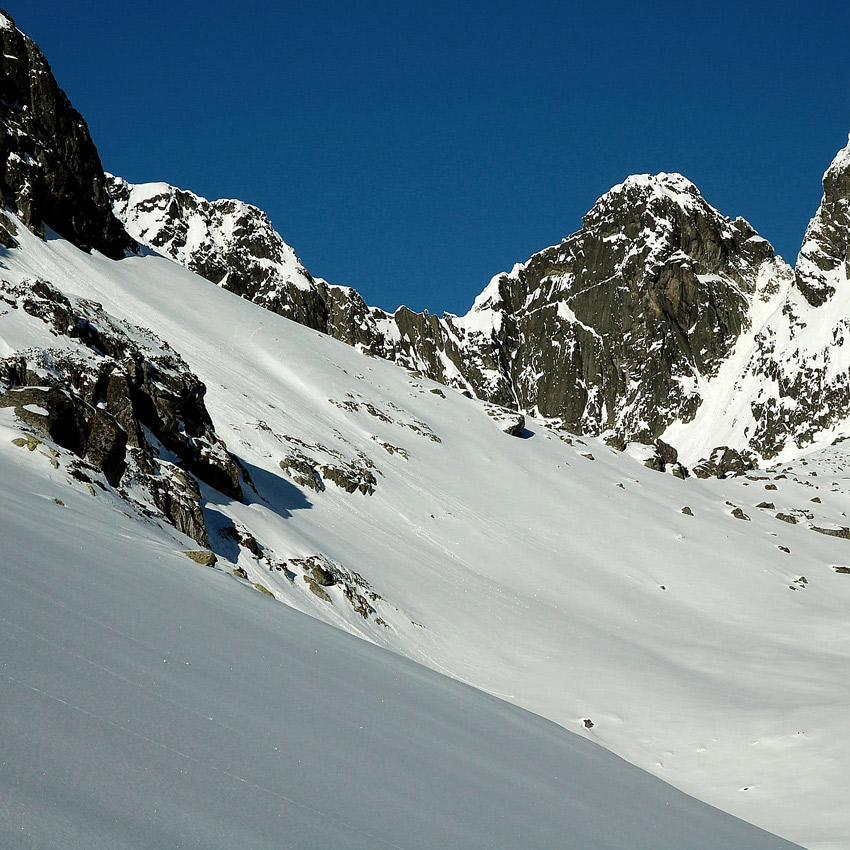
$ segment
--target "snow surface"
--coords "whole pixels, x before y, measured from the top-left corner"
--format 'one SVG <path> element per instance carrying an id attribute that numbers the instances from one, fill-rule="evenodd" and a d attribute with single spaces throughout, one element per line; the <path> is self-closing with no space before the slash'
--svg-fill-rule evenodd
<path id="1" fill-rule="evenodd" d="M 178 559 L 157 535 L 142 546 L 137 526 L 113 510 L 99 544 L 86 527 L 63 526 L 68 551 L 81 551 L 95 578 L 87 580 L 78 561 L 68 575 L 48 555 L 59 542 L 52 527 L 30 561 L 17 531 L 4 538 L 4 561 L 25 563 L 24 577 L 74 608 L 96 588 L 115 590 L 99 610 L 115 610 L 113 625 L 162 610 L 144 634 L 159 665 L 169 647 L 180 662 L 194 660 L 180 648 L 194 617 L 203 621 L 207 640 L 187 639 L 221 658 L 221 672 L 234 667 L 251 709 L 208 712 L 238 728 L 259 729 L 309 745 L 320 737 L 310 710 L 277 711 L 275 700 L 302 699 L 299 688 L 287 689 L 274 664 L 303 650 L 278 650 L 265 632 L 278 623 L 289 641 L 324 641 L 362 658 L 380 658 L 398 680 L 410 666 L 292 614 L 293 607 L 533 712 L 595 741 L 700 799 L 811 848 L 850 848 L 850 816 L 845 791 L 850 771 L 846 708 L 850 698 L 850 649 L 845 638 L 850 579 L 832 568 L 850 563 L 850 542 L 778 520 L 755 504 L 770 498 L 778 511 L 809 510 L 817 526 L 845 526 L 850 458 L 838 448 L 800 462 L 782 479 L 685 482 L 653 471 L 595 441 L 572 441 L 530 418 L 528 440 L 503 435 L 480 403 L 429 383 L 223 291 L 161 257 L 146 254 L 116 262 L 83 253 L 57 238 L 43 243 L 21 228 L 22 249 L 0 253 L 2 276 L 15 282 L 40 275 L 70 294 L 97 300 L 112 315 L 152 328 L 179 352 L 208 385 L 207 402 L 218 432 L 249 469 L 261 495 L 239 505 L 206 488 L 206 516 L 212 530 L 235 519 L 281 560 L 320 553 L 363 576 L 383 598 L 376 606 L 387 626 L 359 618 L 337 593 L 331 604 L 213 536 L 224 569 L 229 556 L 286 604 L 247 594 L 242 584 Z M 298 488 L 278 466 L 295 438 L 319 456 L 332 450 L 352 460 L 364 454 L 377 466 L 375 495 L 347 494 L 329 481 L 323 493 Z M 40 478 L 21 485 L 21 494 L 43 493 L 42 505 L 53 510 L 52 467 L 37 453 L 11 446 L 11 437 L 0 439 L 0 460 L 40 464 Z M 148 713 L 107 701 L 102 716 L 139 725 L 140 735 L 182 748 Z M 316 795 L 349 818 L 351 786 L 347 775 Z M 0 339 L 16 349 L 31 335 L 13 311 L 0 316 Z M 347 752 L 338 736 L 331 747 L 352 770 L 371 776 L 363 748 Z M 19 529 L 33 502 L 5 501 L 3 528 Z M 211 596 L 246 611 L 237 621 L 204 612 Z M 250 760 L 229 742 L 215 764 L 231 764 L 236 776 Z M 458 685 L 440 684 L 477 713 L 483 697 Z M 345 689 L 333 708 L 371 715 Z M 340 649 L 340 679 L 358 680 L 357 665 Z M 671 846 L 713 847 L 713 827 L 699 840 L 683 836 Z M 375 787 L 396 786 L 407 774 L 390 765 Z M 523 750 L 492 769 L 539 764 Z M 364 808 L 373 824 L 396 816 L 393 806 Z M 194 745 L 191 733 L 187 752 L 207 764 L 209 737 Z M 268 643 L 262 683 L 251 673 Z M 541 831 L 540 847 L 570 844 Z M 520 821 L 546 829 L 549 813 Z M 221 778 L 205 768 L 202 779 L 214 789 Z M 500 837 L 493 846 L 535 846 Z M 732 506 L 741 506 L 752 521 L 732 518 Z M 525 732 L 505 743 L 516 754 Z M 717 846 L 747 847 L 745 840 L 723 840 Z M 59 488 L 92 503 L 88 491 Z M 422 837 L 415 827 L 403 833 L 408 843 Z M 473 780 L 458 767 L 458 789 Z M 367 692 L 381 687 L 364 671 Z M 84 688 L 85 676 L 59 679 Z M 93 557 L 98 548 L 127 557 Z M 361 732 L 352 718 L 345 741 Z M 404 448 L 407 455 L 385 451 L 383 444 Z M 247 634 L 255 621 L 263 638 Z M 108 651 L 92 640 L 88 652 Z M 57 714 L 33 728 L 60 722 Z M 571 846 L 593 847 L 581 836 Z"/>
<path id="2" fill-rule="evenodd" d="M 613 848 L 788 848 L 792 846 L 684 795 L 600 748 L 553 724 L 272 602 L 220 572 L 193 564 L 178 552 L 179 542 L 158 528 L 146 528 L 124 515 L 118 498 L 70 490 L 58 474 L 46 477 L 36 454 L 0 452 L 4 497 L 0 505 L 0 632 L 4 648 L 0 673 L 4 733 L 0 740 L 0 845 L 11 848 L 204 848 L 431 848 L 552 847 Z M 9 426 L 4 420 L 0 433 L 8 444 Z"/>

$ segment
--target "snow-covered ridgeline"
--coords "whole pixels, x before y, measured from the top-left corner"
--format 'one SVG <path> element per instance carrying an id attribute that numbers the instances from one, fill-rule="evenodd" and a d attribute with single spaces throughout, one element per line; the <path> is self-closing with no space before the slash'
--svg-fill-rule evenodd
<path id="1" fill-rule="evenodd" d="M 544 250 L 508 273 L 494 277 L 465 316 L 417 314 L 403 307 L 391 314 L 367 306 L 356 292 L 301 274 L 311 285 L 312 310 L 298 306 L 307 295 L 285 284 L 283 270 L 273 286 L 236 286 L 233 282 L 284 243 L 258 210 L 241 205 L 262 223 L 244 230 L 263 234 L 256 240 L 234 238 L 224 286 L 280 313 L 422 374 L 496 403 L 530 411 L 591 434 L 611 429 L 626 437 L 652 438 L 672 421 L 690 415 L 699 403 L 699 395 L 682 391 L 686 378 L 710 376 L 730 349 L 743 325 L 760 266 L 772 257 L 772 250 L 742 218 L 732 222 L 708 204 L 691 182 L 678 174 L 634 175 L 602 196 L 584 219 L 584 228 L 560 244 Z M 135 188 L 114 180 L 115 211 L 137 238 L 216 282 L 223 272 L 208 269 L 209 245 L 222 242 L 213 207 L 235 201 L 209 202 L 191 196 L 193 209 L 185 215 L 173 199 L 182 193 L 169 187 Z M 189 220 L 198 237 L 191 242 L 173 235 L 189 230 Z"/>

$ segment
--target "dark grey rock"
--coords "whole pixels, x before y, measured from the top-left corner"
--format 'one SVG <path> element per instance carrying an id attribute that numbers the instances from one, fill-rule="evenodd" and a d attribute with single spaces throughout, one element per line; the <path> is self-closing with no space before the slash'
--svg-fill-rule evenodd
<path id="1" fill-rule="evenodd" d="M 82 249 L 95 249 L 115 259 L 136 246 L 113 213 L 100 160 L 84 120 L 58 85 L 44 55 L 33 41 L 12 26 L 0 28 L 0 161 L 0 203 L 18 214 L 27 226 L 40 235 L 49 227 Z M 6 248 L 13 247 L 8 228 L 2 241 Z"/>
<path id="2" fill-rule="evenodd" d="M 0 360 L 0 406 L 13 406 L 19 419 L 39 435 L 50 439 L 99 469 L 113 486 L 120 485 L 131 466 L 131 476 L 149 493 L 151 502 L 171 524 L 205 546 L 207 542 L 197 478 L 234 499 L 242 499 L 239 467 L 215 432 L 204 402 L 205 386 L 170 347 L 148 331 L 114 321 L 96 304 L 66 297 L 47 282 L 40 280 L 17 286 L 0 280 L 0 295 L 9 309 L 21 310 L 47 323 L 55 334 L 75 341 L 78 346 L 30 350 Z M 182 470 L 160 457 L 160 445 L 179 459 Z"/>
<path id="3" fill-rule="evenodd" d="M 844 539 L 850 539 L 850 528 L 844 527 L 835 529 L 831 528 L 819 527 L 815 525 L 810 525 L 811 530 L 812 530 L 825 535 L 837 537 Z"/>

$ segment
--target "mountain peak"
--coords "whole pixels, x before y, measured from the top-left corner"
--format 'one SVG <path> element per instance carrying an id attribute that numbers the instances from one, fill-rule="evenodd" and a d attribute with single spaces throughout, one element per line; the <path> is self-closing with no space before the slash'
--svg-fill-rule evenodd
<path id="1" fill-rule="evenodd" d="M 850 169 L 850 135 L 849 133 L 847 145 L 838 152 L 824 175 L 824 182 L 825 182 L 844 173 Z"/>
<path id="2" fill-rule="evenodd" d="M 694 183 L 678 172 L 660 172 L 656 174 L 634 174 L 629 176 L 621 183 L 616 185 L 609 190 L 609 194 L 633 191 L 649 192 L 654 194 L 665 193 L 671 196 L 684 198 L 691 197 L 703 197 Z"/>

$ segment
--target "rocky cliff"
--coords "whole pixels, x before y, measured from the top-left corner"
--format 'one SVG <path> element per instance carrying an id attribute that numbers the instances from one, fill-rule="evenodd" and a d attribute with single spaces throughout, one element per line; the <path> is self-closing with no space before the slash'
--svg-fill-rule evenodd
<path id="1" fill-rule="evenodd" d="M 2 47 L 0 58 L 0 199 L 4 207 L 13 210 L 28 227 L 43 236 L 46 226 L 84 250 L 96 249 L 112 258 L 118 258 L 134 244 L 112 212 L 101 163 L 85 122 L 59 87 L 43 54 L 36 44 L 17 29 L 9 15 L 0 9 L 0 40 Z M 0 239 L 7 247 L 14 243 L 11 233 L 2 232 Z"/>
<path id="2" fill-rule="evenodd" d="M 67 458 L 53 451 L 55 465 L 66 462 L 73 476 L 91 485 L 111 484 L 129 500 L 141 503 L 205 546 L 207 539 L 198 480 L 237 500 L 242 500 L 240 469 L 215 431 L 204 401 L 206 387 L 168 344 L 149 331 L 112 318 L 98 304 L 65 296 L 46 280 L 30 280 L 19 286 L 0 279 L 0 315 L 14 314 L 32 344 L 0 359 L 0 408 L 11 408 L 33 436 L 29 446 L 32 451 L 46 439 L 71 453 Z"/>

